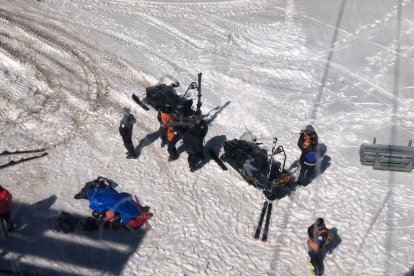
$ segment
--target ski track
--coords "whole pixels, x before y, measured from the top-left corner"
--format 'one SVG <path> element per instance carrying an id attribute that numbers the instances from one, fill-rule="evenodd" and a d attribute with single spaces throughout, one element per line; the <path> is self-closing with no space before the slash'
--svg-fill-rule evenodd
<path id="1" fill-rule="evenodd" d="M 60 272 L 87 275 L 117 274 L 130 275 L 301 275 L 307 274 L 306 229 L 316 217 L 323 216 L 329 227 L 336 227 L 342 242 L 325 260 L 326 275 L 381 275 L 388 271 L 395 275 L 408 272 L 412 247 L 412 175 L 380 172 L 358 165 L 357 151 L 361 141 L 371 140 L 373 133 L 381 133 L 388 117 L 397 116 L 399 131 L 412 134 L 413 98 L 395 98 L 385 76 L 395 69 L 395 40 L 378 43 L 372 40 L 395 21 L 398 6 L 350 31 L 340 27 L 340 34 L 332 49 L 313 49 L 307 45 L 307 24 L 318 24 L 328 45 L 335 26 L 306 14 L 302 1 L 195 1 L 183 3 L 149 1 L 47 0 L 36 2 L 20 0 L 6 3 L 0 9 L 0 68 L 1 112 L 1 127 L 10 131 L 1 142 L 4 148 L 47 146 L 52 148 L 48 157 L 3 170 L 0 175 L 19 202 L 33 203 L 52 195 L 58 197 L 48 217 L 56 216 L 57 209 L 85 215 L 90 211 L 85 201 L 76 201 L 71 198 L 86 182 L 102 174 L 120 183 L 120 190 L 138 194 L 143 203 L 151 206 L 154 216 L 150 221 L 152 228 L 137 247 L 104 242 L 106 246 L 129 255 L 123 266 L 109 271 L 84 265 L 73 266 L 71 256 L 61 256 L 61 261 L 30 255 L 19 257 L 17 253 L 9 252 L 5 256 L 15 264 L 36 264 L 39 268 L 58 267 Z M 144 96 L 144 87 L 154 84 L 160 75 L 176 75 L 184 86 L 193 79 L 197 71 L 203 71 L 203 112 L 230 102 L 212 123 L 205 141 L 224 134 L 229 139 L 236 138 L 250 128 L 269 149 L 273 136 L 277 137 L 288 153 L 286 165 L 292 164 L 300 155 L 296 145 L 300 130 L 308 123 L 328 51 L 334 51 L 329 74 L 318 110 L 316 128 L 327 150 L 322 159 L 326 167 L 308 187 L 298 187 L 291 195 L 274 202 L 268 243 L 251 240 L 264 198 L 261 192 L 245 183 L 235 171 L 224 172 L 212 160 L 193 174 L 189 173 L 185 152 L 172 164 L 167 163 L 167 150 L 159 148 L 159 139 L 145 146 L 137 160 L 127 160 L 117 129 L 123 105 L 131 107 L 137 118 L 133 139 L 135 143 L 159 127 L 153 111 L 145 112 L 129 100 L 132 91 Z M 349 49 L 360 40 L 375 48 L 358 70 L 335 56 Z M 67 235 L 32 230 L 40 240 L 51 237 L 96 247 L 95 240 L 71 234 Z M 400 58 L 410 63 L 413 47 L 401 46 Z M 412 8 L 412 0 L 401 0 L 403 8 Z M 406 37 L 412 37 L 412 26 L 401 33 Z M 398 104 L 399 114 L 394 114 L 393 101 Z M 389 253 L 388 242 L 395 244 Z M 385 267 L 387 258 L 393 262 Z"/>

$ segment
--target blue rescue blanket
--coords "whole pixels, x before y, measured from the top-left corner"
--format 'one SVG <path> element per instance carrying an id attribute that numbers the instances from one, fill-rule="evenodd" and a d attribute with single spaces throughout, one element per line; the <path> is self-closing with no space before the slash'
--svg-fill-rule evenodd
<path id="1" fill-rule="evenodd" d="M 87 192 L 87 197 L 89 201 L 89 207 L 93 210 L 101 214 L 104 210 L 111 210 L 116 213 L 119 213 L 121 218 L 121 224 L 126 224 L 129 220 L 137 217 L 142 213 L 138 207 L 137 203 L 132 200 L 131 194 L 127 193 L 119 193 L 115 190 L 109 187 L 102 188 L 96 187 L 92 187 Z"/>

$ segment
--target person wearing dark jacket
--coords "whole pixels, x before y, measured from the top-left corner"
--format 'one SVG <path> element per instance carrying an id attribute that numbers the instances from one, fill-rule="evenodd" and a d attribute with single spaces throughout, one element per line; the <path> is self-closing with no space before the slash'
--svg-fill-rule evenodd
<path id="1" fill-rule="evenodd" d="M 323 218 L 317 218 L 315 223 L 308 227 L 308 236 L 309 238 L 307 242 L 308 246 L 308 252 L 310 259 L 310 263 L 314 268 L 314 273 L 317 275 L 323 275 L 323 255 L 326 250 L 326 245 L 331 241 L 333 236 L 330 232 L 326 227 Z"/>
<path id="2" fill-rule="evenodd" d="M 203 141 L 208 131 L 208 127 L 206 122 L 202 118 L 202 114 L 197 114 L 195 117 L 195 124 L 189 127 L 183 138 L 184 146 L 188 155 L 188 161 L 191 172 L 194 172 L 199 161 L 204 160 L 203 149 Z"/>
<path id="3" fill-rule="evenodd" d="M 298 146 L 302 152 L 299 161 L 301 169 L 300 168 L 300 173 L 298 181 L 299 184 L 307 185 L 310 181 L 310 179 L 316 165 L 317 158 L 316 153 L 318 142 L 318 136 L 314 129 L 310 124 L 306 128 L 301 131 L 300 136 L 298 142 Z"/>
<path id="4" fill-rule="evenodd" d="M 129 109 L 125 107 L 124 112 L 124 116 L 120 124 L 119 128 L 119 132 L 122 137 L 124 145 L 126 148 L 128 152 L 128 154 L 127 158 L 129 159 L 133 159 L 137 158 L 137 155 L 134 148 L 132 140 L 133 126 L 134 125 L 136 121 L 135 117 L 131 114 Z"/>
<path id="5" fill-rule="evenodd" d="M 12 196 L 7 189 L 3 188 L 0 184 L 0 217 L 4 220 L 7 231 L 9 232 L 13 231 L 15 227 L 14 224 L 11 219 L 10 208 L 12 201 Z"/>

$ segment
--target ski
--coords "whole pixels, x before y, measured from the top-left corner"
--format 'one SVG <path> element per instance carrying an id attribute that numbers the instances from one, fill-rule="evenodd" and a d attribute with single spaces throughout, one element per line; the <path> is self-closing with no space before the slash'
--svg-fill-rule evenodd
<path id="1" fill-rule="evenodd" d="M 134 94 L 132 94 L 132 99 L 141 107 L 145 110 L 148 111 L 149 109 L 149 107 L 142 102 L 139 98 L 139 97 Z"/>
<path id="2" fill-rule="evenodd" d="M 41 149 L 25 150 L 20 150 L 10 151 L 6 150 L 0 153 L 0 156 L 7 155 L 19 154 L 30 153 L 36 153 L 46 151 L 46 148 L 39 148 Z"/>
<path id="3" fill-rule="evenodd" d="M 47 152 L 40 155 L 38 155 L 26 158 L 23 158 L 19 160 L 12 160 L 7 163 L 0 166 L 0 170 L 1 169 L 18 164 L 24 162 L 35 159 L 43 157 L 49 154 Z"/>
<path id="4" fill-rule="evenodd" d="M 211 158 L 224 170 L 228 170 L 226 166 L 219 158 L 212 148 L 209 148 L 208 151 Z"/>
<path id="5" fill-rule="evenodd" d="M 254 239 L 259 239 L 260 233 L 262 226 L 264 218 L 268 204 L 268 203 L 266 200 L 263 205 L 263 206 L 260 217 L 258 225 L 256 229 L 256 231 L 254 235 Z"/>
<path id="6" fill-rule="evenodd" d="M 263 242 L 266 242 L 267 240 L 268 233 L 270 221 L 272 209 L 272 203 L 269 203 L 268 206 L 267 214 L 266 219 L 265 226 L 262 239 Z"/>

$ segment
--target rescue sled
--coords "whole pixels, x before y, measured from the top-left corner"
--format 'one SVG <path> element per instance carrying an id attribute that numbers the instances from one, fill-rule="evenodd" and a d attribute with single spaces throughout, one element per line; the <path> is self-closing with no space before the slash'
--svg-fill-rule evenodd
<path id="1" fill-rule="evenodd" d="M 262 189 L 265 195 L 269 198 L 275 197 L 281 190 L 285 186 L 294 181 L 294 177 L 293 174 L 285 169 L 286 155 L 283 146 L 276 146 L 277 138 L 274 139 L 271 155 L 264 149 L 260 147 L 261 143 L 257 143 L 255 138 L 250 139 L 251 133 L 247 132 L 240 137 L 240 139 L 236 139 L 225 141 L 223 145 L 224 149 L 224 153 L 220 156 L 220 160 L 228 164 L 247 182 L 257 188 Z M 251 165 L 257 169 L 257 171 L 252 171 L 252 176 L 248 175 L 244 167 L 245 164 L 248 159 Z M 281 153 L 283 156 L 281 163 L 274 160 L 274 156 Z"/>

